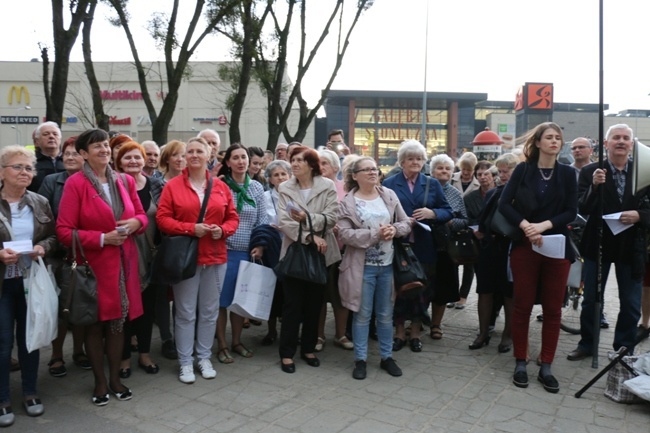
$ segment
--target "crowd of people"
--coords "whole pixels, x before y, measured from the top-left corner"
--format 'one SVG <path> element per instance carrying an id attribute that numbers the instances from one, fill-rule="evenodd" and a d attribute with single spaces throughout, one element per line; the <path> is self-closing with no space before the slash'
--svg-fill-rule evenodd
<path id="1" fill-rule="evenodd" d="M 131 352 L 138 352 L 137 365 L 146 375 L 160 373 L 151 345 L 154 322 L 159 326 L 162 356 L 178 360 L 180 382 L 195 383 L 197 371 L 205 380 L 216 377 L 212 354 L 220 364 L 231 364 L 254 356 L 255 348 L 242 342 L 243 329 L 258 322 L 230 311 L 241 261 L 260 261 L 271 268 L 281 260 L 293 243 L 312 244 L 327 266 L 327 283 L 307 283 L 287 275 L 277 281 L 263 345 L 277 344 L 281 371 L 294 374 L 296 353 L 310 368 L 321 365 L 317 354 L 326 347 L 325 325 L 329 302 L 334 316 L 333 346 L 352 351 L 354 380 L 366 379 L 370 338 L 378 340 L 379 367 L 395 378 L 403 374 L 392 354 L 406 347 L 416 353 L 423 351 L 425 325 L 432 340 L 444 339 L 443 319 L 446 308 L 464 309 L 475 273 L 478 298 L 478 335 L 467 343 L 472 351 L 488 347 L 497 315 L 503 307 L 504 323 L 498 353 L 514 352 L 514 386 L 528 387 L 529 325 L 533 304 L 542 303 L 543 319 L 538 379 L 546 391 L 556 394 L 560 386 L 551 369 L 558 341 L 562 305 L 570 264 L 584 256 L 585 300 L 582 311 L 580 344 L 567 358 L 575 361 L 592 355 L 597 276 L 595 232 L 600 215 L 621 212 L 620 222 L 632 227 L 618 236 L 604 228 L 602 280 L 604 285 L 611 263 L 615 264 L 621 305 L 613 345 L 630 349 L 648 332 L 650 317 L 650 272 L 646 267 L 646 231 L 650 226 L 650 200 L 645 190 L 632 192 L 633 165 L 630 160 L 634 132 L 626 125 L 614 125 L 607 131 L 605 145 L 609 155 L 603 169 L 590 162 L 591 142 L 581 137 L 571 143 L 575 162 L 570 167 L 556 161 L 564 142 L 561 128 L 552 122 L 542 123 L 527 133 L 521 157 L 506 153 L 493 162 L 479 161 L 469 151 L 457 161 L 444 154 L 428 159 L 425 147 L 414 139 L 403 142 L 397 153 L 397 167 L 384 177 L 373 158 L 351 154 L 340 129 L 330 132 L 326 149 L 317 151 L 296 142 L 276 145 L 275 153 L 236 143 L 221 152 L 219 134 L 208 128 L 186 142 L 175 139 L 160 147 L 153 140 L 140 143 L 128 136 L 92 128 L 61 143 L 61 131 L 54 122 L 44 122 L 34 132 L 36 153 L 16 145 L 0 149 L 0 240 L 31 240 L 34 250 L 26 256 L 4 246 L 0 251 L 0 268 L 5 274 L 0 286 L 0 427 L 13 425 L 15 418 L 11 405 L 9 376 L 15 344 L 22 377 L 22 404 L 29 417 L 45 412 L 37 390 L 39 350 L 28 352 L 25 343 L 26 309 L 23 278 L 32 261 L 42 256 L 57 270 L 69 259 L 73 243 L 79 242 L 97 278 L 98 322 L 85 326 L 71 326 L 62 313 L 47 372 L 57 378 L 67 374 L 63 345 L 69 329 L 73 337 L 71 358 L 76 366 L 93 371 L 92 404 L 104 407 L 113 397 L 124 402 L 135 394 L 123 381 L 131 376 Z M 152 265 L 162 237 L 177 235 L 198 237 L 197 273 L 172 285 L 153 277 Z M 424 287 L 397 294 L 394 285 L 394 242 L 409 245 L 427 276 Z M 460 267 L 446 241 L 461 231 L 471 231 L 479 248 L 476 258 Z M 579 212 L 589 220 L 580 248 L 572 246 L 567 228 Z M 549 235 L 561 235 L 565 245 L 563 257 L 547 257 L 539 252 Z M 496 223 L 513 225 L 516 235 L 503 235 Z"/>

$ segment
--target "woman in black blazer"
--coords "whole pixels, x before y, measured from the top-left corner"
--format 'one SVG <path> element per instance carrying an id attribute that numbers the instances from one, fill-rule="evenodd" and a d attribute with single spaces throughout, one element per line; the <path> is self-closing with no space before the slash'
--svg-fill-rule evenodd
<path id="1" fill-rule="evenodd" d="M 577 183 L 574 169 L 555 160 L 563 145 L 563 136 L 560 126 L 550 121 L 539 125 L 528 133 L 524 148 L 526 162 L 517 166 L 510 180 L 506 185 L 499 201 L 499 210 L 509 222 L 521 229 L 521 239 L 513 242 L 510 257 L 514 288 L 512 326 L 514 353 L 516 364 L 513 382 L 516 386 L 524 388 L 528 386 L 526 363 L 528 351 L 528 334 L 531 311 L 538 293 L 541 300 L 544 318 L 542 330 L 541 368 L 537 378 L 548 392 L 555 393 L 559 392 L 559 384 L 550 371 L 557 346 L 560 330 L 561 310 L 570 264 L 576 258 L 569 242 L 567 225 L 575 219 L 577 212 Z M 561 234 L 565 236 L 565 258 L 549 258 L 534 251 L 533 246 L 543 246 L 544 235 Z"/>

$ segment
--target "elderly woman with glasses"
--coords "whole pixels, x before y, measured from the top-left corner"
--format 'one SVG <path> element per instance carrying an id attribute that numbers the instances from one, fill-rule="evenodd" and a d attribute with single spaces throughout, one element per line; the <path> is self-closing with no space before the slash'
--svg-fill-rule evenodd
<path id="1" fill-rule="evenodd" d="M 406 241 L 411 244 L 417 259 L 422 263 L 428 278 L 429 284 L 418 296 L 400 297 L 396 299 L 394 318 L 396 329 L 393 351 L 401 350 L 406 343 L 405 321 L 411 320 L 410 348 L 414 352 L 422 352 L 422 344 L 420 337 L 422 324 L 431 325 L 431 320 L 428 314 L 428 307 L 431 301 L 434 289 L 433 285 L 437 255 L 437 246 L 431 231 L 424 228 L 419 224 L 429 226 L 447 223 L 452 217 L 452 209 L 448 203 L 438 180 L 425 176 L 421 171 L 427 158 L 424 146 L 414 139 L 403 142 L 398 151 L 398 162 L 403 171 L 385 180 L 383 185 L 395 191 L 406 214 L 411 218 L 413 229 Z"/>
<path id="2" fill-rule="evenodd" d="M 378 171 L 375 161 L 368 157 L 357 157 L 356 161 L 350 163 L 345 175 L 346 195 L 340 205 L 337 225 L 341 242 L 347 247 L 340 268 L 339 284 L 343 306 L 353 311 L 353 331 L 355 367 L 352 375 L 354 379 L 363 380 L 366 376 L 368 341 L 371 317 L 374 308 L 377 320 L 377 335 L 379 343 L 381 360 L 380 367 L 393 376 L 401 376 L 402 372 L 392 357 L 393 327 L 392 323 L 394 295 L 393 272 L 393 238 L 407 236 L 411 230 L 411 222 L 405 213 L 395 193 L 391 190 L 378 185 Z"/>
<path id="3" fill-rule="evenodd" d="M 22 275 L 31 264 L 31 259 L 43 256 L 56 248 L 55 227 L 54 218 L 46 198 L 27 190 L 35 174 L 34 166 L 36 162 L 35 153 L 17 145 L 4 147 L 0 152 L 0 177 L 2 184 L 0 191 L 0 244 L 4 246 L 0 251 L 0 271 L 5 276 L 0 282 L 0 428 L 14 424 L 14 416 L 11 406 L 9 376 L 10 372 L 11 354 L 15 335 L 22 378 L 23 406 L 29 416 L 38 416 L 44 413 L 44 407 L 38 396 L 36 384 L 39 364 L 39 350 L 27 353 L 25 332 L 27 307 Z M 4 244 L 13 240 L 31 241 L 34 250 L 26 256 Z"/>

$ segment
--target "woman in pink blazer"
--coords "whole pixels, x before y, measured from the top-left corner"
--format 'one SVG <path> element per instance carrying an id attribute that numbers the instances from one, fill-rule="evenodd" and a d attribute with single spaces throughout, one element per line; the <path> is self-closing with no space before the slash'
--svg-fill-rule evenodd
<path id="1" fill-rule="evenodd" d="M 97 129 L 90 129 L 81 134 L 74 145 L 85 161 L 82 170 L 71 176 L 66 182 L 60 204 L 56 230 L 59 240 L 69 248 L 72 243 L 73 230 L 77 230 L 87 259 L 97 278 L 98 313 L 99 321 L 86 327 L 85 346 L 93 369 L 95 384 L 92 401 L 97 406 L 107 405 L 110 390 L 118 400 L 129 400 L 132 396 L 132 391 L 120 382 L 119 369 L 123 345 L 123 325 L 126 318 L 133 320 L 143 313 L 140 291 L 137 249 L 132 235 L 141 233 L 147 226 L 147 218 L 137 194 L 135 183 L 131 177 L 117 174 L 109 166 L 111 154 L 107 132 Z M 103 359 L 104 351 L 108 357 L 109 377 L 108 383 L 104 373 Z"/>

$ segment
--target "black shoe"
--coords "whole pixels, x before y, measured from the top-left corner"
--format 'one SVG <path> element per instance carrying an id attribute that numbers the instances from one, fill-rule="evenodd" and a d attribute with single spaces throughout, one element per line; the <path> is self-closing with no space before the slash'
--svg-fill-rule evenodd
<path id="1" fill-rule="evenodd" d="M 161 351 L 163 356 L 168 359 L 174 360 L 178 359 L 178 356 L 175 344 L 174 344 L 173 340 L 167 340 L 162 344 L 162 348 Z"/>
<path id="2" fill-rule="evenodd" d="M 124 387 L 127 389 L 125 391 L 119 392 L 113 390 L 109 387 L 110 392 L 114 394 L 117 399 L 121 401 L 126 401 L 130 400 L 133 396 L 132 392 L 128 387 Z"/>
<path id="3" fill-rule="evenodd" d="M 516 371 L 513 376 L 513 384 L 518 387 L 521 388 L 527 388 L 529 384 L 528 376 L 526 371 Z"/>
<path id="4" fill-rule="evenodd" d="M 410 339 L 410 347 L 412 352 L 421 352 L 423 347 L 421 340 L 418 338 L 413 338 L 415 339 Z"/>
<path id="5" fill-rule="evenodd" d="M 380 364 L 380 368 L 388 372 L 391 376 L 398 377 L 402 375 L 402 371 L 397 365 L 393 358 L 390 357 L 385 359 L 381 360 Z"/>
<path id="6" fill-rule="evenodd" d="M 109 401 L 109 395 L 107 392 L 105 395 L 101 396 L 93 396 L 92 398 L 92 402 L 95 406 L 99 406 L 99 407 L 107 405 Z"/>
<path id="7" fill-rule="evenodd" d="M 541 371 L 538 375 L 538 381 L 542 383 L 545 390 L 550 393 L 559 393 L 559 383 L 553 375 L 549 374 L 545 376 L 541 376 Z"/>
<path id="8" fill-rule="evenodd" d="M 119 377 L 122 379 L 126 379 L 130 377 L 132 372 L 131 373 L 131 368 L 121 368 L 119 371 Z"/>
<path id="9" fill-rule="evenodd" d="M 269 346 L 273 344 L 276 341 L 277 337 L 277 333 L 268 333 L 261 341 L 261 345 L 265 346 Z"/>
<path id="10" fill-rule="evenodd" d="M 320 366 L 320 362 L 318 358 L 314 356 L 315 357 L 308 357 L 304 354 L 301 354 L 301 359 L 303 359 L 309 366 L 314 367 L 318 367 Z"/>
<path id="11" fill-rule="evenodd" d="M 406 345 L 406 341 L 403 339 L 396 337 L 393 341 L 393 346 L 392 350 L 395 351 L 395 352 L 400 350 Z"/>
<path id="12" fill-rule="evenodd" d="M 576 348 L 576 349 L 569 353 L 567 357 L 568 360 L 572 361 L 576 361 L 584 359 L 592 356 L 592 353 L 583 350 L 579 348 Z"/>
<path id="13" fill-rule="evenodd" d="M 139 368 L 143 370 L 148 374 L 157 374 L 159 371 L 159 367 L 157 364 L 153 363 L 149 365 L 145 365 L 138 362 L 138 364 Z"/>
<path id="14" fill-rule="evenodd" d="M 355 361 L 355 367 L 353 371 L 352 376 L 353 378 L 358 380 L 362 380 L 366 378 L 366 368 L 367 364 L 366 361 L 362 360 L 357 360 L 359 361 Z"/>
<path id="15" fill-rule="evenodd" d="M 281 368 L 283 372 L 288 373 L 290 374 L 295 372 L 295 363 L 285 364 L 281 361 Z"/>
<path id="16" fill-rule="evenodd" d="M 485 346 L 489 345 L 489 344 L 491 337 L 489 336 L 482 340 L 480 340 L 476 339 L 473 343 L 469 345 L 469 349 L 471 350 L 475 350 L 483 348 Z"/>
<path id="17" fill-rule="evenodd" d="M 50 375 L 54 377 L 63 377 L 67 375 L 67 370 L 65 366 L 65 363 L 62 358 L 53 358 L 47 364 L 49 368 L 48 370 Z M 52 366 L 57 363 L 61 363 L 61 365 L 57 367 Z"/>
<path id="18" fill-rule="evenodd" d="M 646 339 L 647 339 L 650 334 L 650 330 L 649 328 L 645 328 L 643 325 L 639 325 L 637 329 L 636 340 L 637 344 L 638 343 Z"/>
<path id="19" fill-rule="evenodd" d="M 603 329 L 608 329 L 610 325 L 606 318 L 603 316 L 601 319 L 600 324 L 600 328 Z"/>
<path id="20" fill-rule="evenodd" d="M 499 344 L 498 347 L 498 352 L 501 353 L 506 353 L 510 351 L 512 347 L 512 345 L 510 344 Z"/>

